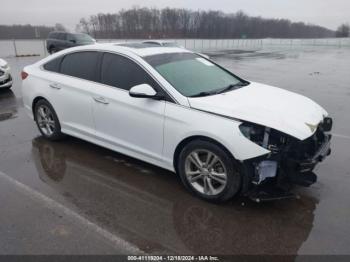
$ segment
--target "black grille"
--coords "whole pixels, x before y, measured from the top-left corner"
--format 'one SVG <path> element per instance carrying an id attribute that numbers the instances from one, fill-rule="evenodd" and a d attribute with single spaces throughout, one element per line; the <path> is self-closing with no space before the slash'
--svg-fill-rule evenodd
<path id="1" fill-rule="evenodd" d="M 310 137 L 302 141 L 300 141 L 296 140 L 292 142 L 288 151 L 288 156 L 296 160 L 306 160 L 312 158 L 323 144 L 326 138 L 323 130 L 321 126 L 319 126 L 314 134 Z"/>

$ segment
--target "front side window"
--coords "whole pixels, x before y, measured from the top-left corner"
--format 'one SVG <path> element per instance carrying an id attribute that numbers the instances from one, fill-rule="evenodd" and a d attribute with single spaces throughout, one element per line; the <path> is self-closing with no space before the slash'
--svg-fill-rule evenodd
<path id="1" fill-rule="evenodd" d="M 94 41 L 89 35 L 85 34 L 73 34 L 71 37 L 78 43 L 94 43 Z"/>
<path id="2" fill-rule="evenodd" d="M 145 60 L 152 66 L 176 89 L 185 96 L 190 97 L 215 94 L 221 91 L 228 90 L 232 87 L 232 89 L 239 86 L 247 85 L 249 83 L 243 80 L 242 80 L 202 57 L 192 53 L 170 53 L 166 54 L 161 54 L 145 57 Z"/>
<path id="3" fill-rule="evenodd" d="M 148 83 L 150 85 L 154 88 L 158 90 L 158 87 L 155 81 L 151 78 L 149 74 L 141 68 L 141 67 L 131 60 L 122 56 L 114 54 L 104 53 L 101 69 L 101 82 L 104 84 L 127 90 L 136 85 Z"/>
<path id="4" fill-rule="evenodd" d="M 67 34 L 67 40 L 73 42 L 73 41 L 76 42 L 76 40 L 73 34 Z"/>
<path id="5" fill-rule="evenodd" d="M 81 52 L 73 53 L 66 55 L 63 59 L 61 64 L 60 73 L 71 76 L 92 81 L 97 81 L 98 73 L 97 75 L 98 70 L 97 68 L 98 66 L 99 52 L 88 51 L 86 52 Z"/>

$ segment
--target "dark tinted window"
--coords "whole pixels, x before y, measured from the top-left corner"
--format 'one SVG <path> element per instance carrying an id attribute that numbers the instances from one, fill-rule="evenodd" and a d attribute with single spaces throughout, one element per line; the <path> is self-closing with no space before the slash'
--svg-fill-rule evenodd
<path id="1" fill-rule="evenodd" d="M 55 32 L 51 32 L 50 34 L 49 32 L 48 38 L 53 39 L 57 38 L 56 37 L 56 33 Z"/>
<path id="2" fill-rule="evenodd" d="M 75 40 L 74 41 L 76 40 L 73 34 L 67 34 L 66 40 L 67 39 L 69 41 Z"/>
<path id="3" fill-rule="evenodd" d="M 59 68 L 62 58 L 63 57 L 61 57 L 50 61 L 43 66 L 45 70 L 55 72 L 59 72 Z"/>
<path id="4" fill-rule="evenodd" d="M 129 59 L 122 56 L 106 53 L 105 52 L 103 59 L 101 71 L 101 82 L 105 84 L 127 90 L 136 85 L 147 83 L 157 90 L 159 90 L 159 88 L 155 81 L 151 78 L 149 74 L 142 69 L 139 65 Z"/>
<path id="5" fill-rule="evenodd" d="M 60 72 L 63 74 L 72 76 L 88 80 L 95 81 L 97 80 L 97 68 L 99 53 L 97 52 L 80 52 L 78 53 L 74 53 L 66 55 L 63 59 Z"/>
<path id="6" fill-rule="evenodd" d="M 57 33 L 56 38 L 60 40 L 66 40 L 66 33 Z"/>

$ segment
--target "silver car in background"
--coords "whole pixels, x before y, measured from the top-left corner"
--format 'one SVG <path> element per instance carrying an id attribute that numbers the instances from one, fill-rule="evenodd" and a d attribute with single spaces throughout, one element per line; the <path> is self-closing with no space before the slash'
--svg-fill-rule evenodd
<path id="1" fill-rule="evenodd" d="M 6 89 L 10 89 L 12 86 L 13 80 L 12 82 L 12 77 L 10 73 L 10 67 L 6 61 L 0 58 L 0 90 Z"/>

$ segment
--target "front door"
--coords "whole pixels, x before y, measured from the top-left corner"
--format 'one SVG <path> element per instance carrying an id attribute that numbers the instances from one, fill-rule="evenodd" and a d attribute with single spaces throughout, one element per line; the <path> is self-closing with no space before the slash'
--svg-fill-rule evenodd
<path id="1" fill-rule="evenodd" d="M 135 98 L 130 96 L 128 91 L 133 86 L 146 83 L 158 90 L 159 87 L 149 74 L 133 61 L 126 57 L 114 54 L 105 53 L 102 59 L 100 79 L 102 83 L 99 88 L 94 88 L 93 103 L 93 113 L 96 129 L 96 135 L 101 142 L 118 151 L 141 159 L 147 161 L 155 163 L 162 160 L 163 136 L 165 101 L 156 100 L 148 98 Z"/>

